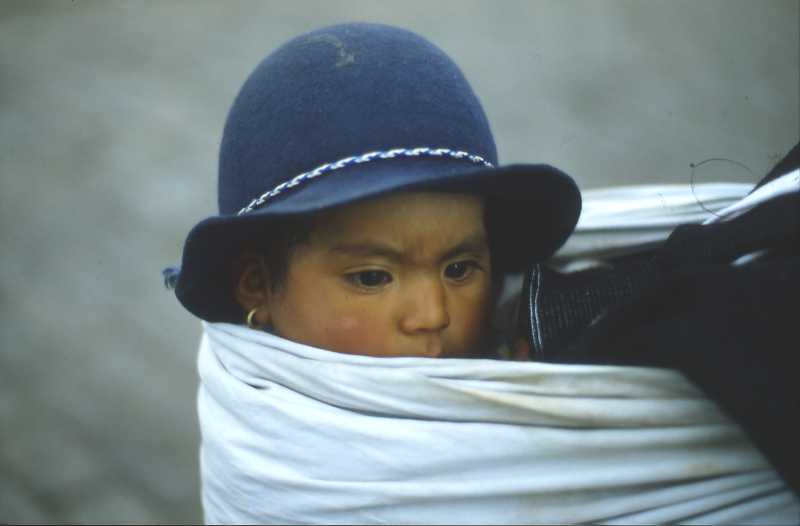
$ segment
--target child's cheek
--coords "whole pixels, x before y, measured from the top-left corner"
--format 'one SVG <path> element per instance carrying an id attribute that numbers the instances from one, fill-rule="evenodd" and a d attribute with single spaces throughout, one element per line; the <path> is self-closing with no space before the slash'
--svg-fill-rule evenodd
<path id="1" fill-rule="evenodd" d="M 325 347 L 334 351 L 351 354 L 378 356 L 386 354 L 386 332 L 381 325 L 374 320 L 358 315 L 349 314 L 335 317 L 329 321 L 325 328 L 325 340 L 330 343 Z"/>

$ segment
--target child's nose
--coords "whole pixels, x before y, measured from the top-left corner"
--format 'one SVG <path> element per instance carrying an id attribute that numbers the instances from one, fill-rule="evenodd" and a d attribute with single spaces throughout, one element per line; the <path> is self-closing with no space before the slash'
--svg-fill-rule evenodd
<path id="1" fill-rule="evenodd" d="M 446 289 L 438 278 L 430 277 L 417 279 L 413 285 L 409 285 L 407 290 L 400 322 L 401 330 L 407 333 L 428 332 L 442 331 L 449 326 L 450 320 L 448 311 Z"/>

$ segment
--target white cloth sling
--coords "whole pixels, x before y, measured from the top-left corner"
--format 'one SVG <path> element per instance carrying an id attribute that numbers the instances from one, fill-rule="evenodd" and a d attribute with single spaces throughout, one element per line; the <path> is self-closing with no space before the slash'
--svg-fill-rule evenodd
<path id="1" fill-rule="evenodd" d="M 199 356 L 202 496 L 207 523 L 421 524 L 646 523 L 797 524 L 800 504 L 743 434 L 716 407 L 678 373 L 663 369 L 545 364 L 462 359 L 378 358 L 340 354 L 306 346 L 232 324 L 205 324 Z"/>
<path id="2" fill-rule="evenodd" d="M 730 219 L 760 203 L 787 193 L 800 191 L 800 171 L 795 170 L 773 180 L 754 190 L 752 184 L 742 183 L 665 184 L 620 186 L 582 191 L 583 209 L 574 233 L 555 256 L 561 260 L 612 255 L 658 243 L 666 239 L 676 226 L 689 223 L 706 224 L 722 219 Z"/>

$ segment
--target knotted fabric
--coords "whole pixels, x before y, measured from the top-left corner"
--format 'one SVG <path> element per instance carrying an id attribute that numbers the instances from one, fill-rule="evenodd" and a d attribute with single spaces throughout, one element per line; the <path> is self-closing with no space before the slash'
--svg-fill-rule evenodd
<path id="1" fill-rule="evenodd" d="M 202 495 L 207 523 L 395 523 L 645 523 L 668 522 L 715 523 L 796 523 L 800 505 L 737 426 L 677 372 L 657 368 L 526 363 L 474 359 L 378 358 L 341 354 L 303 345 L 238 325 L 205 323 L 199 355 Z"/>

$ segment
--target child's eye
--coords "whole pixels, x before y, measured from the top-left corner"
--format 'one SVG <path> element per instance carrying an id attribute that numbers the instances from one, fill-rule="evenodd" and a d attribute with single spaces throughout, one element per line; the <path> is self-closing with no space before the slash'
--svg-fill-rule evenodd
<path id="1" fill-rule="evenodd" d="M 444 275 L 449 279 L 457 281 L 462 281 L 468 278 L 478 266 L 476 262 L 472 261 L 458 261 L 460 262 L 451 263 L 445 268 Z"/>
<path id="2" fill-rule="evenodd" d="M 366 270 L 345 275 L 349 280 L 360 287 L 369 288 L 376 288 L 387 284 L 392 281 L 392 276 L 388 272 L 380 270 Z"/>

